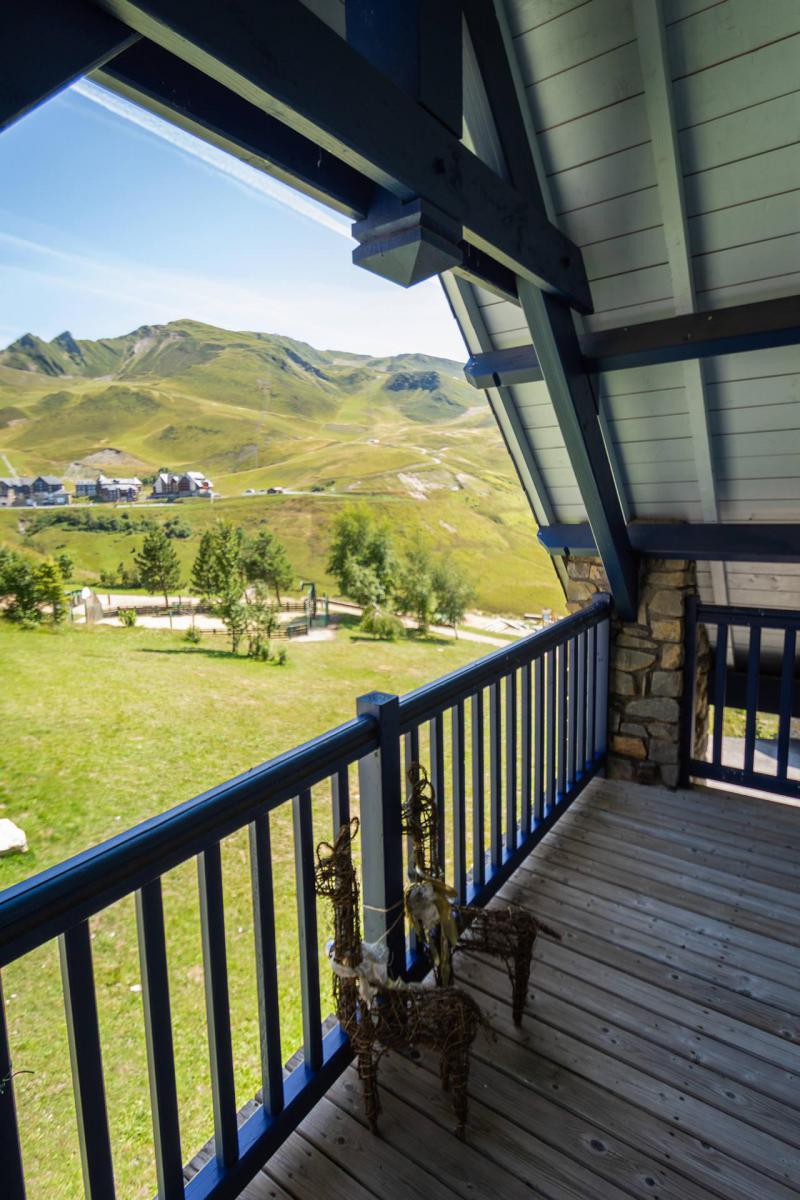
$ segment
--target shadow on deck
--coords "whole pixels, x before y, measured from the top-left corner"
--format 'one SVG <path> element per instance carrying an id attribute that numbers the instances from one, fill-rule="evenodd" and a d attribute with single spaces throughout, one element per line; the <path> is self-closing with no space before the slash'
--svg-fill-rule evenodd
<path id="1" fill-rule="evenodd" d="M 545 1197 L 614 1200 L 632 1196 L 664 1200 L 789 1200 L 800 1189 L 800 811 L 775 802 L 700 790 L 673 793 L 596 779 L 501 891 L 500 898 L 521 903 L 563 931 L 562 945 L 539 938 L 526 1015 L 520 1031 L 510 1021 L 507 977 L 487 960 L 462 957 L 459 975 L 490 1018 L 495 1038 L 478 1037 L 471 1074 L 471 1105 L 466 1145 L 454 1138 L 452 1111 L 430 1060 L 417 1066 L 394 1055 L 382 1061 L 381 1138 L 371 1137 L 363 1123 L 358 1079 L 351 1066 L 246 1190 L 241 1200 L 370 1200 Z"/>

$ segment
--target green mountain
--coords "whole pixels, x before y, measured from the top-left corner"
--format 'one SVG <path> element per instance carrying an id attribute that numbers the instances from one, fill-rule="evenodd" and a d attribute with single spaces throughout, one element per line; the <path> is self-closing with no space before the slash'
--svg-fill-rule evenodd
<path id="1" fill-rule="evenodd" d="M 118 461 L 154 471 L 160 466 L 201 469 L 221 477 L 285 462 L 300 440 L 307 460 L 311 445 L 356 443 L 379 428 L 397 433 L 404 425 L 432 427 L 454 422 L 490 427 L 487 409 L 464 381 L 458 363 L 417 354 L 380 358 L 316 349 L 304 343 L 269 334 L 232 332 L 187 320 L 161 326 L 144 326 L 124 336 L 96 341 L 76 339 L 67 331 L 49 342 L 27 333 L 0 353 L 0 417 L 4 449 L 17 471 L 49 470 L 73 475 Z M 308 460 L 304 483 L 312 483 L 317 464 Z M 381 451 L 370 451 L 370 458 L 381 459 Z M 334 474 L 348 471 L 340 461 Z"/>
<path id="2" fill-rule="evenodd" d="M 422 528 L 431 539 L 476 566 L 497 561 L 495 576 L 480 585 L 486 607 L 536 607 L 535 596 L 510 603 L 510 592 L 524 594 L 519 566 L 536 558 L 535 575 L 548 589 L 541 603 L 559 603 L 552 568 L 536 545 L 534 524 L 488 405 L 464 380 L 461 363 L 420 354 L 376 357 L 316 348 L 286 337 L 258 332 L 235 332 L 185 319 L 166 325 L 143 326 L 124 336 L 91 341 L 63 333 L 49 342 L 28 333 L 0 352 L 0 474 L 46 472 L 76 480 L 99 472 L 149 475 L 161 468 L 204 471 L 222 496 L 238 502 L 236 517 L 247 525 L 265 518 L 266 505 L 296 552 L 297 566 L 319 578 L 335 502 L 364 498 L 380 506 L 394 504 L 392 519 L 402 537 Z M 101 555 L 94 542 L 81 552 L 88 571 L 105 565 L 113 550 L 107 541 Z M 273 497 L 244 495 L 272 486 L 296 494 L 275 505 Z M 0 511 L 0 537 L 15 518 Z M 183 508 L 198 528 L 207 518 Z"/>

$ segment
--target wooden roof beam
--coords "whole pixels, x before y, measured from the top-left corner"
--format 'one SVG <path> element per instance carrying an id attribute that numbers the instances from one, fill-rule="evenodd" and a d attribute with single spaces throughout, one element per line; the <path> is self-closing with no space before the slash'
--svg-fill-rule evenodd
<path id="1" fill-rule="evenodd" d="M 34 3 L 12 3 L 8 0 L 3 6 L 0 45 L 0 130 L 4 129 L 62 89 L 138 40 L 138 35 L 119 21 L 84 0 L 38 0 Z"/>
<path id="2" fill-rule="evenodd" d="M 584 368 L 595 373 L 744 352 L 800 343 L 800 296 L 788 296 L 701 312 L 696 312 L 579 336 L 579 342 Z M 510 385 L 542 380 L 541 368 L 532 344 L 472 355 L 464 369 L 467 380 L 477 389 L 495 385 L 495 380 Z"/>
<path id="3" fill-rule="evenodd" d="M 237 0 L 235 21 L 216 0 L 96 0 L 97 6 L 346 163 L 402 202 L 421 200 L 457 224 L 464 240 L 504 267 L 558 295 L 582 311 L 591 311 L 591 298 L 580 252 L 529 200 L 462 145 L 453 133 L 297 0 Z"/>
<path id="4" fill-rule="evenodd" d="M 772 523 L 712 523 L 632 522 L 627 529 L 631 544 L 637 552 L 647 557 L 728 563 L 733 562 L 800 563 L 800 524 Z M 575 524 L 554 524 L 540 530 L 538 538 L 551 555 L 592 556 L 598 555 L 598 548 L 589 523 Z"/>

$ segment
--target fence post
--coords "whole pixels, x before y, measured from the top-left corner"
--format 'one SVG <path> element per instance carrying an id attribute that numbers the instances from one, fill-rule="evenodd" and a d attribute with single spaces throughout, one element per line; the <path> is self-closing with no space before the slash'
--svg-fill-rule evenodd
<path id="1" fill-rule="evenodd" d="M 398 976 L 405 967 L 404 887 L 402 854 L 401 810 L 402 804 L 400 765 L 399 701 L 397 696 L 376 692 L 357 698 L 357 714 L 373 716 L 378 722 L 378 749 L 359 761 L 359 779 L 362 849 L 362 867 L 365 941 L 385 943 L 388 950 L 391 973 Z"/>
<path id="2" fill-rule="evenodd" d="M 609 658 L 610 625 L 611 615 L 610 607 L 611 597 L 606 594 L 599 594 L 595 600 L 606 600 L 609 604 L 608 614 L 596 627 L 595 647 L 596 663 L 594 678 L 595 692 L 595 707 L 594 758 L 603 757 L 607 754 Z"/>
<path id="3" fill-rule="evenodd" d="M 693 750 L 697 681 L 697 620 L 698 600 L 697 596 L 688 596 L 685 602 L 684 619 L 684 664 L 683 691 L 680 718 L 679 747 L 679 786 L 686 789 L 690 784 L 690 761 L 693 756 Z"/>

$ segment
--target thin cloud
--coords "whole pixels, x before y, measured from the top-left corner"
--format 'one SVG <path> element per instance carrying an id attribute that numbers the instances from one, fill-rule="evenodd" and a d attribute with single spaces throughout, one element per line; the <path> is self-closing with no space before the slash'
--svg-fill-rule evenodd
<path id="1" fill-rule="evenodd" d="M 340 236 L 351 239 L 350 226 L 346 220 L 316 204 L 302 194 L 248 165 L 232 155 L 167 122 L 150 112 L 83 78 L 73 85 L 71 90 L 115 115 L 157 137 L 218 173 L 226 176 L 252 193 L 289 209 Z"/>

